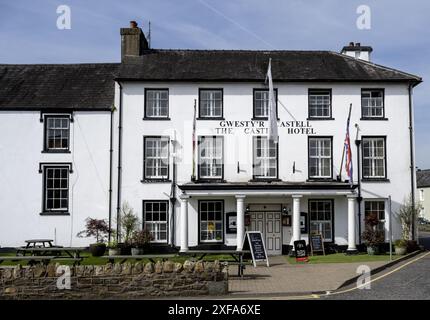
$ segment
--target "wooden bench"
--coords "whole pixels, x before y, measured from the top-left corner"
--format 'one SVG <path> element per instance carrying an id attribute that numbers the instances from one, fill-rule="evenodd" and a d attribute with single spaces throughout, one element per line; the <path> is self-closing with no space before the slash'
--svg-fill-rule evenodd
<path id="1" fill-rule="evenodd" d="M 243 257 L 246 253 L 247 254 L 251 252 L 248 250 L 236 251 L 238 250 L 190 250 L 188 251 L 180 254 L 186 255 L 190 255 L 194 257 L 199 256 L 198 260 L 202 260 L 206 255 L 229 255 L 235 260 L 232 262 L 228 262 L 229 264 L 238 266 L 238 276 L 243 277 L 245 266 L 245 265 L 248 264 L 243 261 Z"/>
<path id="2" fill-rule="evenodd" d="M 3 261 L 8 262 L 6 261 L 19 262 L 26 262 L 30 265 L 33 265 L 37 263 L 41 263 L 45 265 L 49 264 L 52 261 L 58 260 L 59 261 L 73 261 L 73 264 L 80 264 L 80 262 L 84 259 L 82 258 L 73 258 L 66 256 L 0 256 L 0 265 Z"/>
<path id="3" fill-rule="evenodd" d="M 0 264 L 4 261 L 20 262 L 22 261 L 27 262 L 31 265 L 36 264 L 33 262 L 40 262 L 46 265 L 56 256 L 3 256 L 5 257 L 0 256 Z"/>
<path id="4" fill-rule="evenodd" d="M 160 255 L 153 254 L 149 254 L 147 255 L 124 255 L 108 256 L 104 256 L 100 257 L 103 258 L 108 259 L 109 263 L 114 263 L 115 259 L 120 260 L 121 265 L 122 264 L 127 261 L 127 260 L 132 259 L 138 260 L 147 259 L 153 263 L 155 263 L 154 259 L 159 258 L 160 258 L 164 261 L 169 258 L 172 258 L 178 255 L 174 254 L 158 254 Z"/>

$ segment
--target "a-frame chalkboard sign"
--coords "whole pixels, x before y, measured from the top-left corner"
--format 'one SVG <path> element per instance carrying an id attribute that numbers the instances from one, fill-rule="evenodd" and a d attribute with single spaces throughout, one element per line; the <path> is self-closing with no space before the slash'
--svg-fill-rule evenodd
<path id="1" fill-rule="evenodd" d="M 246 231 L 243 242 L 243 250 L 250 250 L 252 257 L 254 268 L 258 265 L 255 263 L 262 261 L 266 261 L 267 266 L 270 267 L 269 262 L 265 245 L 261 231 Z"/>
<path id="2" fill-rule="evenodd" d="M 325 254 L 324 243 L 323 238 L 321 234 L 311 234 L 309 240 L 310 245 L 311 249 L 311 253 L 313 256 L 315 252 L 322 252 L 324 256 Z"/>

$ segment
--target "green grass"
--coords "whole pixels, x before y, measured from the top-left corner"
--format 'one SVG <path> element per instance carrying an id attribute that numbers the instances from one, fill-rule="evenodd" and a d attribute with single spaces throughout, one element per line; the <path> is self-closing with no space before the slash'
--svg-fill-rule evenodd
<path id="1" fill-rule="evenodd" d="M 365 253 L 360 253 L 356 255 L 347 255 L 344 253 L 337 253 L 335 254 L 319 255 L 309 256 L 309 262 L 307 262 L 311 264 L 328 263 L 351 263 L 362 262 L 383 261 L 389 261 L 389 254 L 373 255 L 369 255 Z M 295 257 L 286 256 L 288 263 L 293 264 L 302 264 L 302 262 L 297 263 Z M 400 256 L 393 255 L 393 260 L 400 258 Z"/>
<path id="2" fill-rule="evenodd" d="M 105 258 L 99 257 L 93 257 L 89 252 L 85 252 L 80 255 L 85 259 L 82 260 L 81 265 L 104 265 L 109 261 Z M 216 260 L 225 261 L 234 261 L 230 255 L 209 255 L 203 258 L 204 261 L 212 261 Z M 183 263 L 186 259 L 192 259 L 192 256 L 179 255 L 168 259 L 174 262 L 179 262 Z M 18 262 L 8 261 L 6 262 L 1 262 L 0 266 L 12 266 L 20 264 L 25 266 L 28 262 Z M 74 263 L 71 261 L 62 261 L 60 259 L 50 262 L 50 264 L 54 264 L 58 262 L 64 265 L 71 265 Z M 132 263 L 141 262 L 146 263 L 150 261 L 147 259 L 140 260 L 130 259 L 126 261 Z M 15 256 L 15 253 L 4 253 L 0 255 L 1 256 Z M 162 260 L 162 258 L 153 258 L 154 261 Z M 120 262 L 120 260 L 116 258 L 116 262 Z"/>

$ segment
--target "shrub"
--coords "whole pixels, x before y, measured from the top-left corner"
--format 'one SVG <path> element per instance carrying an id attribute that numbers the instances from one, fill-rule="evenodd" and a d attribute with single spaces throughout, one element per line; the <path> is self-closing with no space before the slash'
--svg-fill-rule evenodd
<path id="1" fill-rule="evenodd" d="M 146 229 L 142 229 L 144 230 L 136 231 L 135 231 L 133 235 L 132 242 L 133 246 L 137 247 L 138 248 L 143 248 L 149 245 L 153 238 L 152 234 Z"/>
<path id="2" fill-rule="evenodd" d="M 84 237 L 93 237 L 95 238 L 97 243 L 102 243 L 106 242 L 107 237 L 109 233 L 109 229 L 108 225 L 106 221 L 102 219 L 97 219 L 87 218 L 86 221 L 86 229 L 78 233 L 77 236 L 81 238 Z"/>
<path id="3" fill-rule="evenodd" d="M 404 248 L 406 248 L 408 244 L 409 243 L 405 240 L 403 239 L 399 239 L 395 241 L 394 244 L 395 247 Z"/>

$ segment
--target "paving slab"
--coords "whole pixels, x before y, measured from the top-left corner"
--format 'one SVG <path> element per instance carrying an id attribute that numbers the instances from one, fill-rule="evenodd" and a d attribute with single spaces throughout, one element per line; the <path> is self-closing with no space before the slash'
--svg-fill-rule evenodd
<path id="1" fill-rule="evenodd" d="M 269 257 L 271 267 L 261 264 L 255 268 L 252 266 L 246 266 L 243 279 L 237 276 L 237 267 L 233 266 L 229 267 L 229 292 L 233 295 L 244 295 L 253 294 L 257 295 L 268 294 L 288 294 L 330 291 L 335 290 L 341 286 L 344 282 L 358 275 L 357 268 L 362 265 L 368 265 L 371 270 L 382 266 L 388 262 L 384 261 L 363 262 L 355 263 L 338 263 L 316 264 L 289 264 L 284 256 L 276 256 L 274 257 Z"/>

